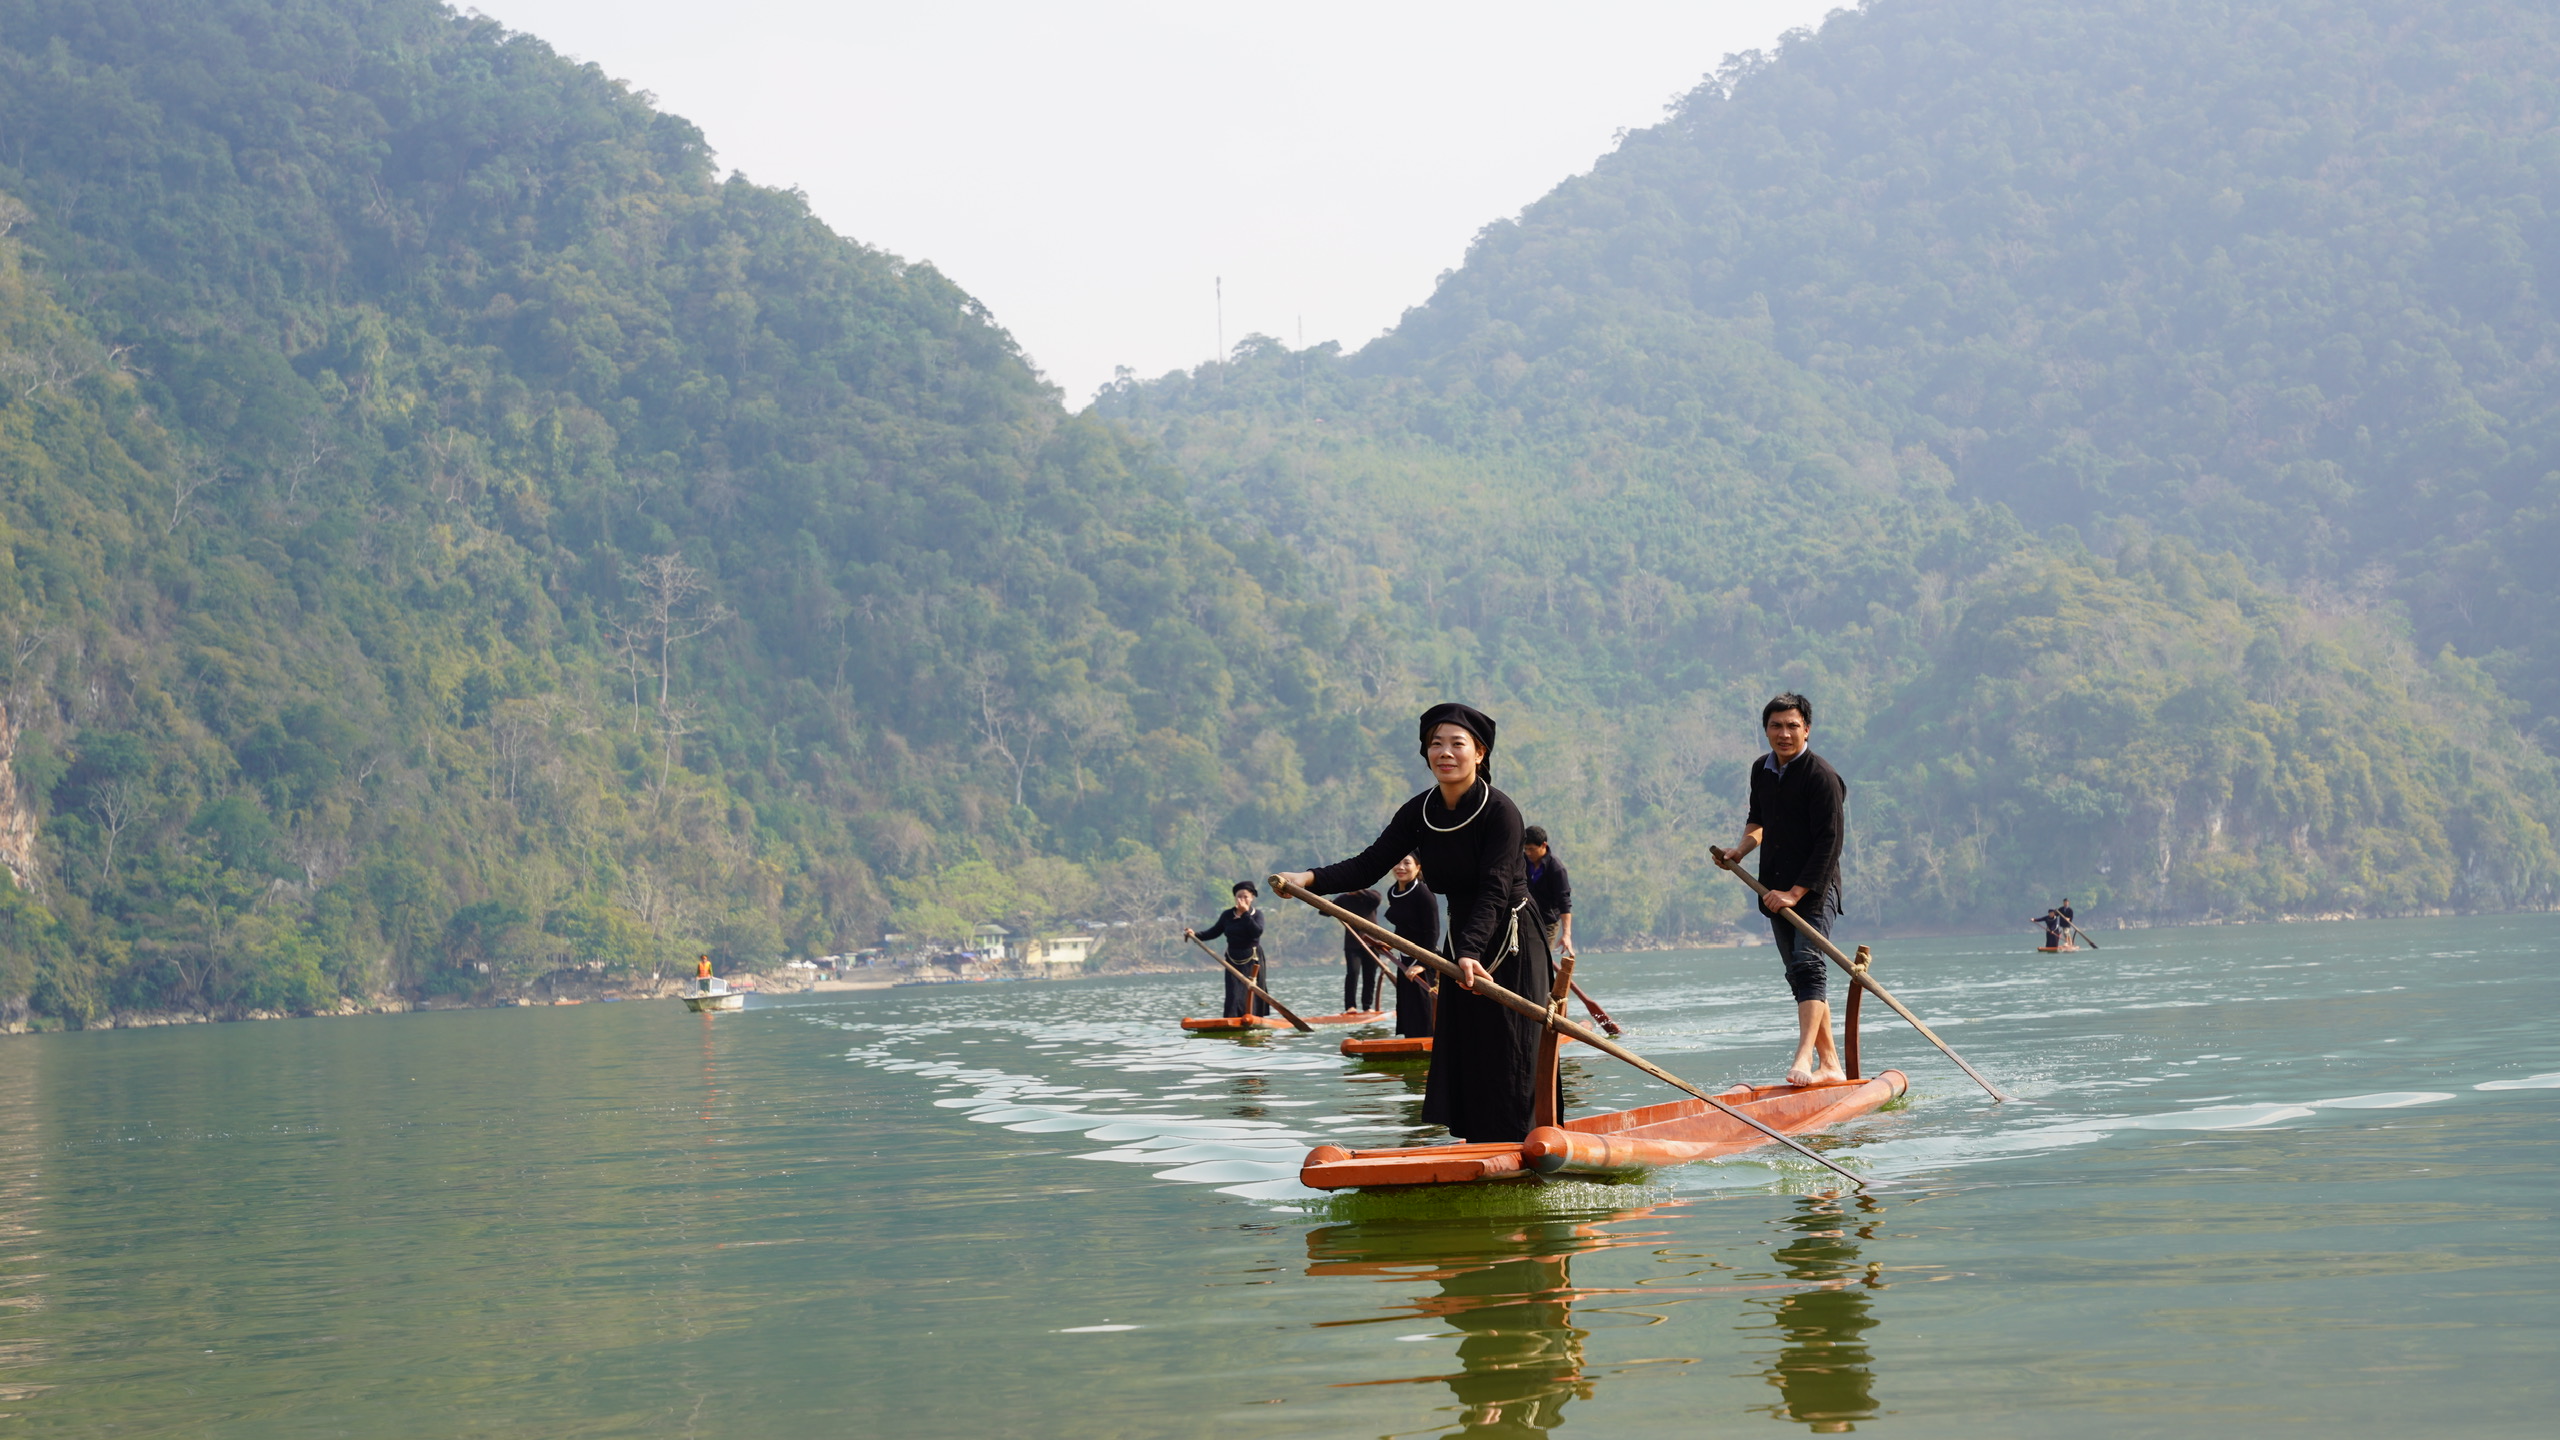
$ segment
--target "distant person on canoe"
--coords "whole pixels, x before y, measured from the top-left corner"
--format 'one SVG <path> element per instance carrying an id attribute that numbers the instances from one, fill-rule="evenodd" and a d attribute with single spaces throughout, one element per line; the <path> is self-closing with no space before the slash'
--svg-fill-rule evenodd
<path id="1" fill-rule="evenodd" d="M 1409 854 L 1398 861 L 1390 873 L 1385 909 L 1386 923 L 1400 937 L 1430 951 L 1439 951 L 1442 932 L 1438 897 L 1422 879 L 1420 862 Z M 1388 957 L 1400 967 L 1396 988 L 1396 1030 L 1399 1037 L 1415 1038 L 1432 1036 L 1436 981 L 1431 972 L 1392 951 Z"/>
<path id="2" fill-rule="evenodd" d="M 1541 826 L 1528 826 L 1524 832 L 1524 855 L 1529 893 L 1537 903 L 1552 955 L 1572 953 L 1572 898 L 1569 878 L 1562 860 L 1554 854 L 1546 830 Z"/>
<path id="3" fill-rule="evenodd" d="M 1343 939 L 1345 965 L 1343 1009 L 1346 1013 L 1376 1011 L 1382 971 L 1368 941 L 1345 926 Z M 1335 896 L 1334 902 L 1364 919 L 1376 920 L 1384 899 L 1375 889 L 1362 889 Z"/>
<path id="4" fill-rule="evenodd" d="M 1794 1085 L 1845 1078 L 1832 1030 L 1827 995 L 1827 960 L 1784 914 L 1791 909 L 1825 937 L 1841 909 L 1839 861 L 1845 834 L 1845 784 L 1829 764 L 1809 749 L 1811 703 L 1804 695 L 1785 691 L 1764 704 L 1761 721 L 1771 749 L 1750 767 L 1749 806 L 1741 838 L 1731 850 L 1709 847 L 1716 864 L 1729 870 L 1756 850 L 1764 850 L 1759 879 L 1769 892 L 1762 900 L 1798 1011 L 1799 1041 L 1785 1080 Z"/>
<path id="5" fill-rule="evenodd" d="M 1485 978 L 1541 1006 L 1549 1001 L 1550 957 L 1527 887 L 1522 818 L 1515 803 L 1489 782 L 1496 732 L 1495 720 L 1470 706 L 1450 703 L 1434 706 L 1419 718 L 1419 746 L 1437 784 L 1401 805 L 1374 843 L 1352 859 L 1284 878 L 1323 894 L 1373 885 L 1408 853 L 1420 862 L 1422 879 L 1448 900 L 1450 936 L 1441 953 L 1453 958 L 1465 979 L 1442 987 L 1422 1117 L 1466 1141 L 1484 1143 L 1523 1140 L 1534 1123 L 1533 1079 L 1542 1025 L 1471 991 Z"/>
<path id="6" fill-rule="evenodd" d="M 1258 984 L 1268 985 L 1261 972 L 1260 942 L 1266 918 L 1254 907 L 1259 888 L 1250 881 L 1238 881 L 1231 891 L 1235 903 L 1204 930 L 1185 930 L 1185 939 L 1225 939 L 1227 961 Z M 1222 971 L 1225 979 L 1225 1008 L 1220 1014 L 1230 1018 L 1270 1013 L 1268 1005 L 1233 973 Z"/>
<path id="7" fill-rule="evenodd" d="M 2044 949 L 2056 951 L 2071 947 L 2069 936 L 2069 921 L 2057 906 L 2032 919 L 2030 923 L 2042 925 L 2045 935 Z"/>

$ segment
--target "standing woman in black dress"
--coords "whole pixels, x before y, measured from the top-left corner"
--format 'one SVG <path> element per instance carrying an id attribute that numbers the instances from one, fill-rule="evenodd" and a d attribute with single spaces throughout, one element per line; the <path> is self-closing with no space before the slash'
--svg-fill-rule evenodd
<path id="1" fill-rule="evenodd" d="M 1549 1000 L 1551 962 L 1543 931 L 1527 893 L 1521 811 L 1488 779 L 1497 726 L 1489 716 L 1462 704 L 1441 704 L 1423 713 L 1419 726 L 1422 754 L 1437 784 L 1402 805 L 1373 844 L 1351 860 L 1282 877 L 1322 894 L 1373 886 L 1405 854 L 1419 860 L 1423 880 L 1448 901 L 1450 937 L 1442 953 L 1454 958 L 1464 977 L 1457 985 L 1443 984 L 1422 1115 L 1465 1141 L 1485 1143 L 1523 1140 L 1535 1123 L 1534 1071 L 1542 1024 L 1472 992 L 1475 982 L 1486 978 L 1539 1005 Z"/>
<path id="2" fill-rule="evenodd" d="M 1428 950 L 1439 950 L 1442 932 L 1438 898 L 1422 879 L 1419 862 L 1409 854 L 1397 862 L 1390 874 L 1385 907 L 1385 923 L 1400 937 Z M 1403 955 L 1390 952 L 1390 960 L 1398 965 L 1396 992 L 1396 1032 L 1399 1037 L 1419 1038 L 1432 1036 L 1435 979 L 1430 972 Z"/>

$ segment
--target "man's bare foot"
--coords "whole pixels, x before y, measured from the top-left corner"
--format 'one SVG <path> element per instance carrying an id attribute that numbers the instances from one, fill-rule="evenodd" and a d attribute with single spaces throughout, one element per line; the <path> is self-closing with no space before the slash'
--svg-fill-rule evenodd
<path id="1" fill-rule="evenodd" d="M 1799 1063 L 1790 1067 L 1785 1076 L 1786 1083 L 1793 1086 L 1803 1086 L 1813 1083 L 1814 1073 L 1807 1065 Z"/>
<path id="2" fill-rule="evenodd" d="M 1843 1067 L 1836 1065 L 1816 1070 L 1812 1082 L 1817 1084 L 1845 1082 L 1847 1078 Z"/>

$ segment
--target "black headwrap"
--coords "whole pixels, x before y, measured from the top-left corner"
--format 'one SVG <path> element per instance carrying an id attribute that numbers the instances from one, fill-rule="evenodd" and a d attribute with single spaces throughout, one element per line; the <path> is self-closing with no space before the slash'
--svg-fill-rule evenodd
<path id="1" fill-rule="evenodd" d="M 1495 747 L 1497 726 L 1492 717 L 1473 707 L 1458 702 L 1443 702 L 1425 711 L 1420 718 L 1418 732 L 1420 751 L 1427 757 L 1432 731 L 1441 724 L 1456 724 L 1470 731 L 1475 737 L 1484 756 L 1478 774 L 1489 784 L 1491 776 L 1491 755 Z"/>

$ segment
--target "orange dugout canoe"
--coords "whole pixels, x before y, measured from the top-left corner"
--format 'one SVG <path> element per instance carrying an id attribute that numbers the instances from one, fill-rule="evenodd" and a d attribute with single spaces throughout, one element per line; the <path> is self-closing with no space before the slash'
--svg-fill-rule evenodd
<path id="1" fill-rule="evenodd" d="M 1184 1018 L 1179 1022 L 1183 1029 L 1196 1032 L 1239 1031 L 1254 1029 L 1289 1029 L 1288 1021 L 1273 1014 L 1243 1017 Z M 1354 1011 L 1303 1017 L 1310 1026 L 1333 1025 L 1362 1025 L 1376 1022 L 1384 1016 L 1383 1011 Z"/>
<path id="2" fill-rule="evenodd" d="M 1347 1057 L 1375 1059 L 1413 1058 L 1426 1057 L 1432 1053 L 1432 1037 L 1397 1037 L 1377 1038 L 1347 1038 L 1341 1042 L 1340 1052 Z"/>
<path id="3" fill-rule="evenodd" d="M 1428 1146 L 1356 1151 L 1328 1144 L 1311 1150 L 1302 1165 L 1301 1183 L 1325 1190 L 1465 1183 L 1556 1175 L 1612 1175 L 1717 1158 L 1772 1143 L 1767 1136 L 1691 1097 L 1662 1104 L 1583 1117 L 1558 1126 L 1541 1126 L 1520 1142 Z M 1803 1086 L 1742 1084 L 1717 1098 L 1786 1134 L 1802 1133 L 1872 1112 L 1907 1091 L 1907 1078 L 1896 1069 L 1869 1078 Z"/>

